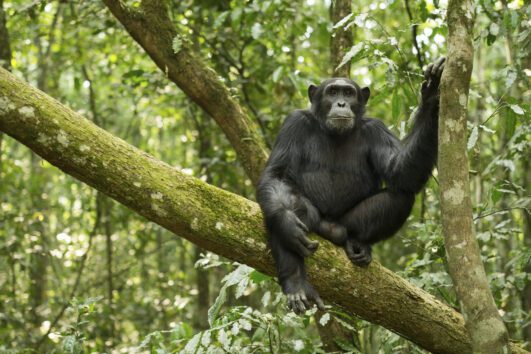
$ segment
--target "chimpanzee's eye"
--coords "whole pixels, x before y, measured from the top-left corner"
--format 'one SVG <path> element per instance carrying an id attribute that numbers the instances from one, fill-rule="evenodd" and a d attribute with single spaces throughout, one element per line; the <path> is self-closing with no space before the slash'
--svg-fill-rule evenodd
<path id="1" fill-rule="evenodd" d="M 346 88 L 344 92 L 346 96 L 354 96 L 354 90 L 350 89 L 352 88 Z"/>
<path id="2" fill-rule="evenodd" d="M 329 91 L 329 95 L 333 96 L 337 95 L 338 91 L 336 88 L 331 88 Z"/>

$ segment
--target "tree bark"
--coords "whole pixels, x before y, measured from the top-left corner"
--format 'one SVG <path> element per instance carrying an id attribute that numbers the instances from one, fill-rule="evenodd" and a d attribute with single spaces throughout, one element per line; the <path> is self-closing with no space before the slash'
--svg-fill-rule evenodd
<path id="1" fill-rule="evenodd" d="M 468 174 L 467 137 L 467 102 L 473 59 L 472 33 L 473 25 L 473 5 L 471 0 L 450 0 L 448 8 L 447 18 L 449 31 L 448 42 L 448 56 L 441 82 L 440 117 L 439 126 L 439 155 L 438 167 L 440 180 L 442 223 L 449 269 L 465 320 L 466 326 L 471 338 L 473 351 L 484 354 L 508 352 L 508 334 L 490 291 L 485 271 L 481 259 L 479 246 L 475 238 Z"/>
<path id="2" fill-rule="evenodd" d="M 260 209 L 256 203 L 205 183 L 200 180 L 184 174 L 108 133 L 39 90 L 33 88 L 0 68 L 0 130 L 16 139 L 62 170 L 122 203 L 139 214 L 203 248 L 271 275 L 275 272 L 272 258 L 268 250 Z M 471 348 L 461 315 L 431 295 L 416 287 L 374 261 L 367 269 L 353 267 L 341 249 L 320 238 L 320 249 L 307 261 L 309 278 L 323 298 L 371 322 L 382 325 L 432 352 L 439 353 L 471 353 Z"/>
<path id="3" fill-rule="evenodd" d="M 344 77 L 349 78 L 350 76 L 351 62 L 350 61 L 339 68 L 338 67 L 342 61 L 343 57 L 351 47 L 353 43 L 352 27 L 345 29 L 343 25 L 339 28 L 335 29 L 332 33 L 330 46 L 331 52 L 332 76 L 337 77 Z M 330 7 L 330 17 L 332 24 L 336 24 L 348 15 L 352 13 L 352 0 L 332 0 Z"/>
<path id="4" fill-rule="evenodd" d="M 217 123 L 221 128 L 238 155 L 238 158 L 251 181 L 256 185 L 267 158 L 268 152 L 263 138 L 259 133 L 259 128 L 256 123 L 252 121 L 223 83 L 213 69 L 209 68 L 190 47 L 187 39 L 176 32 L 175 27 L 168 16 L 164 1 L 154 0 L 143 0 L 140 12 L 127 8 L 120 0 L 104 0 L 105 4 L 133 38 L 141 46 L 168 78 L 183 90 L 185 94 L 206 111 Z"/>

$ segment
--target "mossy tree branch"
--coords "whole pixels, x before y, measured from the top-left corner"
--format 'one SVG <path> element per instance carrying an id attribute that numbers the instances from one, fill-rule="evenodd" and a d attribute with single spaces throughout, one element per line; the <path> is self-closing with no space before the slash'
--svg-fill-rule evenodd
<path id="1" fill-rule="evenodd" d="M 247 114 L 220 79 L 214 70 L 208 67 L 190 47 L 188 40 L 177 32 L 168 15 L 164 0 L 144 0 L 139 10 L 132 10 L 119 0 L 104 0 L 105 4 L 136 42 L 140 45 L 156 64 L 167 76 L 173 82 L 189 97 L 212 117 L 220 127 L 234 148 L 247 175 L 255 185 L 266 162 L 268 153 L 263 137 L 259 133 L 259 129 L 256 122 L 252 121 Z"/>

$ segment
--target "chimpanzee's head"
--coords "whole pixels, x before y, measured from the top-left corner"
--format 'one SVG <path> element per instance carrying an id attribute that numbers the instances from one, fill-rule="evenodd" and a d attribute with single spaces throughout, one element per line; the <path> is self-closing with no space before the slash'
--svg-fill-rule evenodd
<path id="1" fill-rule="evenodd" d="M 370 91 L 368 87 L 361 88 L 352 80 L 345 78 L 333 78 L 325 81 L 318 86 L 310 85 L 308 89 L 308 93 L 311 104 L 311 110 L 314 114 L 322 128 L 333 134 L 342 134 L 352 130 L 356 124 L 356 120 L 360 119 L 363 115 L 365 111 L 365 107 L 370 95 Z"/>

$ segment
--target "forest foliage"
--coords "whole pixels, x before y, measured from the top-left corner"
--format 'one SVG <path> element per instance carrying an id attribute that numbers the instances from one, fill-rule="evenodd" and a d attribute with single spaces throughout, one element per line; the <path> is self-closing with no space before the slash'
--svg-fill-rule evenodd
<path id="1" fill-rule="evenodd" d="M 352 335 L 337 344 L 342 350 L 357 353 L 425 353 L 423 349 L 389 331 L 336 308 L 315 317 L 311 311 L 302 317 L 289 312 L 275 279 L 242 264 L 234 263 L 196 246 L 153 223 L 62 172 L 13 139 L 2 134 L 0 148 L 0 352 L 152 352 L 309 353 L 325 351 L 318 333 L 333 319 Z M 306 87 L 331 75 L 330 38 L 345 29 L 353 31 L 354 42 L 341 61 L 351 63 L 351 77 L 362 85 L 371 87 L 368 115 L 381 118 L 396 135 L 405 136 L 418 99 L 423 67 L 446 53 L 446 0 L 358 1 L 352 4 L 352 14 L 333 24 L 329 17 L 330 0 L 216 1 L 169 0 L 168 13 L 179 34 L 172 40 L 175 54 L 186 44 L 212 69 L 256 125 L 270 148 L 286 115 L 294 109 L 307 107 Z M 81 2 L 2 0 L 11 47 L 11 72 L 90 119 L 109 132 L 187 174 L 244 197 L 254 200 L 254 187 L 226 136 L 217 124 L 166 77 L 100 1 L 90 0 Z M 512 339 L 528 349 L 531 338 L 531 245 L 529 203 L 529 75 L 530 7 L 521 0 L 479 0 L 474 2 L 474 62 L 468 107 L 468 148 L 474 224 L 491 290 Z M 437 171 L 419 197 L 406 226 L 392 239 L 376 246 L 374 256 L 379 262 L 452 307 L 460 308 L 449 275 L 442 236 Z M 122 1 L 133 9 L 140 9 L 140 1 Z"/>

